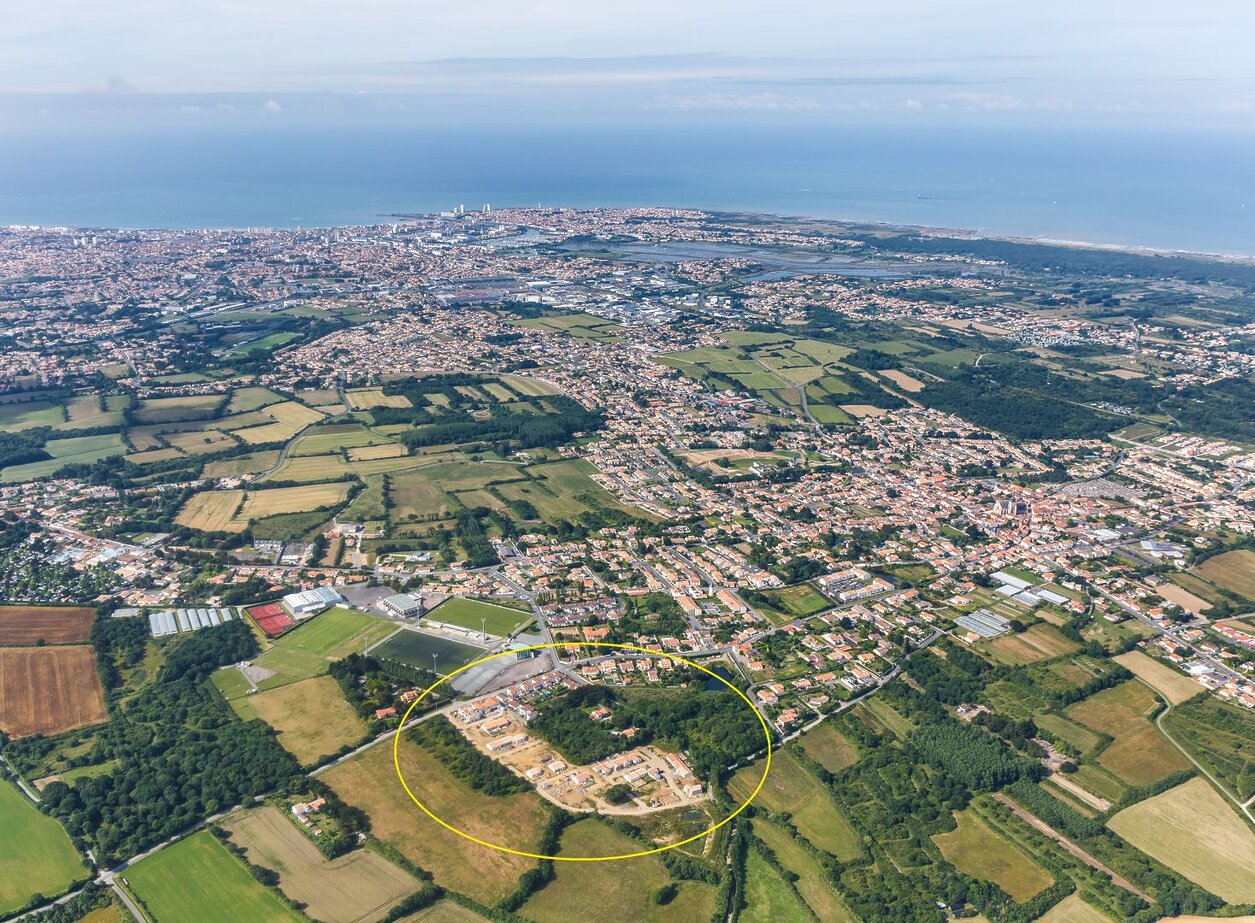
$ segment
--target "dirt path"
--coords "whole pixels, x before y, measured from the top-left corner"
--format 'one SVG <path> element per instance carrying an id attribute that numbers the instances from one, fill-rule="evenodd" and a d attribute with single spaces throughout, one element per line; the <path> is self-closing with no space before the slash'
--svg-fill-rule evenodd
<path id="1" fill-rule="evenodd" d="M 1149 904 L 1155 904 L 1153 898 L 1127 880 L 1118 875 L 1087 852 L 1038 818 L 1001 793 L 994 793 L 993 798 L 1008 807 L 1022 820 L 1057 843 L 1062 847 L 1087 865 L 1108 875 L 1113 883 L 1144 900 Z"/>
<path id="2" fill-rule="evenodd" d="M 1061 773 L 1051 773 L 1048 780 L 1091 806 L 1100 812 L 1105 812 L 1111 808 L 1111 801 L 1095 795 L 1073 782 Z"/>

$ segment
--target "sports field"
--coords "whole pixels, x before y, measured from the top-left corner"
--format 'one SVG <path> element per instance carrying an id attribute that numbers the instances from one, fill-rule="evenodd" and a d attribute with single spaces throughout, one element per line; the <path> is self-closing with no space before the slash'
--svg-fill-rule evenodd
<path id="1" fill-rule="evenodd" d="M 127 886 L 140 900 L 144 909 L 159 923 L 286 923 L 302 919 L 252 877 L 245 867 L 206 831 L 200 831 L 145 858 L 127 869 L 122 876 Z"/>
<path id="2" fill-rule="evenodd" d="M 773 590 L 764 591 L 764 595 L 776 603 L 776 608 L 797 617 L 809 616 L 831 607 L 832 603 L 809 583 L 804 583 Z"/>
<path id="3" fill-rule="evenodd" d="M 829 722 L 825 722 L 800 737 L 799 743 L 806 754 L 830 772 L 837 773 L 858 761 L 858 753 L 853 744 L 848 740 Z"/>
<path id="4" fill-rule="evenodd" d="M 235 698 L 234 704 L 243 717 L 259 716 L 276 730 L 279 742 L 303 765 L 314 765 L 322 758 L 337 752 L 343 746 L 358 743 L 366 733 L 366 726 L 346 700 L 336 680 L 329 675 L 322 675 L 262 691 L 251 696 Z"/>
<path id="5" fill-rule="evenodd" d="M 82 643 L 89 639 L 95 610 L 87 607 L 16 606 L 0 606 L 0 645 L 33 645 L 40 642 L 47 644 Z"/>
<path id="6" fill-rule="evenodd" d="M 1190 764 L 1146 717 L 1155 707 L 1155 694 L 1138 680 L 1130 680 L 1100 692 L 1066 709 L 1067 716 L 1093 729 L 1110 735 L 1116 739 L 1097 756 L 1099 764 L 1130 785 L 1148 785 L 1173 772 L 1190 768 Z"/>
<path id="7" fill-rule="evenodd" d="M 815 846 L 845 861 L 857 858 L 861 852 L 858 836 L 849 825 L 825 786 L 786 750 L 778 750 L 773 754 L 771 771 L 755 802 L 775 812 L 790 812 L 795 826 L 802 835 Z M 758 762 L 737 772 L 728 784 L 729 792 L 740 803 L 749 797 L 762 774 L 762 763 Z"/>
<path id="8" fill-rule="evenodd" d="M 0 915 L 21 907 L 36 894 L 54 896 L 65 890 L 76 879 L 86 876 L 86 869 L 65 831 L 56 821 L 40 812 L 8 779 L 0 779 L 0 867 Z"/>
<path id="9" fill-rule="evenodd" d="M 382 644 L 372 649 L 371 654 L 377 657 L 395 660 L 423 669 L 432 670 L 434 653 L 437 657 L 436 668 L 439 674 L 444 675 L 485 655 L 485 649 L 453 641 L 424 632 L 406 629 L 397 633 Z"/>
<path id="10" fill-rule="evenodd" d="M 371 833 L 434 875 L 436 883 L 490 905 L 513 890 L 520 875 L 534 865 L 534 861 L 478 846 L 445 831 L 413 804 L 397 780 L 391 745 L 371 748 L 356 758 L 336 766 L 320 777 L 346 802 L 365 811 L 371 817 Z M 544 802 L 532 792 L 502 798 L 479 794 L 423 749 L 403 737 L 400 749 L 401 766 L 416 795 L 439 816 L 476 837 L 518 849 L 534 849 L 549 814 Z"/>
<path id="11" fill-rule="evenodd" d="M 1246 903 L 1255 901 L 1255 833 L 1204 779 L 1196 777 L 1181 785 L 1123 810 L 1108 821 L 1109 827 L 1136 847 L 1229 902 Z"/>
<path id="12" fill-rule="evenodd" d="M 322 923 L 371 923 L 386 915 L 397 902 L 420 889 L 421 882 L 369 849 L 357 849 L 330 861 L 325 859 L 305 834 L 276 808 L 267 806 L 234 816 L 223 825 L 234 843 L 244 849 L 249 861 L 280 873 L 279 888 L 286 896 L 306 907 L 306 913 Z"/>
<path id="13" fill-rule="evenodd" d="M 107 716 L 93 648 L 87 646 L 0 648 L 0 730 L 12 737 L 35 734 L 52 735 L 106 721 Z"/>
<path id="14" fill-rule="evenodd" d="M 1131 651 L 1113 658 L 1118 663 L 1125 667 L 1160 693 L 1169 702 L 1175 705 L 1183 702 L 1204 691 L 1204 687 L 1194 680 L 1139 651 Z"/>
<path id="15" fill-rule="evenodd" d="M 395 626 L 383 619 L 366 613 L 337 607 L 329 610 L 303 623 L 280 638 L 268 649 L 252 660 L 254 665 L 272 671 L 273 675 L 258 684 L 260 689 L 271 689 L 327 672 L 329 663 L 355 652 L 361 652 L 367 640 L 374 644 L 395 630 Z M 234 682 L 225 675 L 232 671 L 220 671 L 213 675 L 215 684 L 229 699 L 237 697 Z"/>
<path id="16" fill-rule="evenodd" d="M 464 597 L 453 597 L 426 614 L 425 618 L 470 629 L 478 633 L 486 620 L 487 634 L 499 637 L 507 637 L 515 630 L 532 619 L 531 612 Z"/>
<path id="17" fill-rule="evenodd" d="M 669 905 L 661 906 L 651 903 L 650 896 L 653 891 L 672 880 L 656 855 L 613 862 L 576 863 L 556 863 L 555 879 L 529 899 L 519 911 L 523 917 L 546 923 L 584 923 L 591 920 L 609 921 L 644 921 L 648 923 L 684 923 L 709 920 L 714 909 L 714 887 L 704 884 L 682 881 L 678 895 Z M 643 848 L 640 843 L 592 819 L 584 819 L 567 828 L 561 836 L 559 855 L 594 856 L 634 852 Z"/>
<path id="18" fill-rule="evenodd" d="M 933 840 L 947 860 L 959 870 L 977 878 L 995 883 L 1018 902 L 1023 902 L 1050 885 L 1053 880 L 1050 875 L 1033 862 L 1013 845 L 1000 837 L 978 817 L 969 810 L 954 814 L 957 826 L 954 831 L 932 836 Z"/>

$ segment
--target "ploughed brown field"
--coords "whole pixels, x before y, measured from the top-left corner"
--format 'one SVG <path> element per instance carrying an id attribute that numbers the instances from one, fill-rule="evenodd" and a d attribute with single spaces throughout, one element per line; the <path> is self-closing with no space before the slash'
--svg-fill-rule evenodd
<path id="1" fill-rule="evenodd" d="M 47 644 L 83 643 L 89 639 L 91 627 L 95 612 L 90 607 L 0 606 L 0 645 L 32 645 L 42 641 Z"/>
<path id="2" fill-rule="evenodd" d="M 107 717 L 93 649 L 87 646 L 0 648 L 0 730 L 13 738 L 35 734 L 53 735 L 105 721 Z"/>

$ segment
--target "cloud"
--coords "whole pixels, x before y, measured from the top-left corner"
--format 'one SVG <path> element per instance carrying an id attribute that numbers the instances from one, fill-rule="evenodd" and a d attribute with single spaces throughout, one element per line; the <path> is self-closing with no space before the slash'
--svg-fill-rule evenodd
<path id="1" fill-rule="evenodd" d="M 263 108 L 268 112 L 278 113 L 282 111 L 282 106 L 276 99 L 268 99 L 263 104 Z"/>
<path id="2" fill-rule="evenodd" d="M 813 98 L 783 96 L 771 93 L 737 94 L 731 93 L 707 93 L 681 96 L 665 96 L 658 98 L 650 108 L 657 108 L 687 111 L 818 111 L 835 107 Z"/>

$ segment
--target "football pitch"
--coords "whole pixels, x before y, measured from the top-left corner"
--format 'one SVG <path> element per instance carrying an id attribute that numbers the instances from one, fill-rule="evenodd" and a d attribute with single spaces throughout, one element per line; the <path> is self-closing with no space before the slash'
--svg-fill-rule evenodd
<path id="1" fill-rule="evenodd" d="M 433 653 L 436 657 L 436 671 L 440 675 L 445 675 L 485 655 L 485 649 L 450 640 L 423 632 L 406 629 L 398 632 L 378 646 L 371 649 L 371 654 L 378 658 L 395 660 L 422 669 L 430 670 L 433 666 Z"/>

